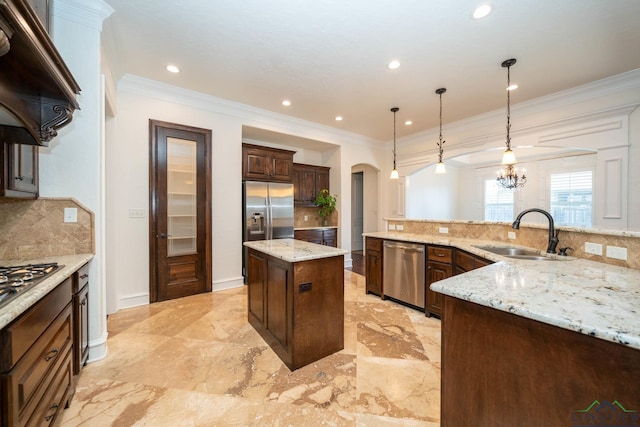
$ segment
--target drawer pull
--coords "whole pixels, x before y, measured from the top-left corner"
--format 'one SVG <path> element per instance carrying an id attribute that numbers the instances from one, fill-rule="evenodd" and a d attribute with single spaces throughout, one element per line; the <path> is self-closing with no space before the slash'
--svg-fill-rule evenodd
<path id="1" fill-rule="evenodd" d="M 89 277 L 89 275 L 87 274 L 82 274 L 80 277 L 80 279 L 85 279 Z"/>
<path id="2" fill-rule="evenodd" d="M 436 253 L 436 256 L 440 257 L 444 257 L 446 255 L 442 253 Z"/>
<path id="3" fill-rule="evenodd" d="M 50 421 L 55 415 L 59 406 L 57 403 L 54 403 L 49 409 L 49 411 L 53 410 L 53 413 L 44 417 L 45 419 L 45 421 Z"/>
<path id="4" fill-rule="evenodd" d="M 59 350 L 55 348 L 48 352 L 44 359 L 48 362 L 49 361 L 54 358 L 55 358 L 59 351 Z"/>

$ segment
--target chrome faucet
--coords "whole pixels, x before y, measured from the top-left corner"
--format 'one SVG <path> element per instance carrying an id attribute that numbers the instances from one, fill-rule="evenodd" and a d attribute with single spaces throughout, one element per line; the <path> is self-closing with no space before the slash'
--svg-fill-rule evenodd
<path id="1" fill-rule="evenodd" d="M 553 217 L 547 211 L 540 209 L 536 208 L 532 208 L 523 211 L 518 215 L 512 226 L 513 229 L 520 229 L 520 224 L 521 218 L 526 214 L 530 212 L 537 212 L 542 214 L 546 216 L 549 222 L 549 238 L 548 242 L 547 253 L 556 254 L 556 247 L 559 241 L 558 236 L 559 230 L 555 230 Z"/>

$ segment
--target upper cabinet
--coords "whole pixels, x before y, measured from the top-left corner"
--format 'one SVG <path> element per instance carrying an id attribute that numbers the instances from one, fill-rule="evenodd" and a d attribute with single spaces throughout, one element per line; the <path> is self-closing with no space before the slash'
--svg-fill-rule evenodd
<path id="1" fill-rule="evenodd" d="M 319 191 L 323 189 L 330 190 L 329 185 L 329 174 L 330 168 L 326 167 L 302 164 L 295 163 L 293 167 L 294 199 L 294 204 L 301 206 L 315 206 L 314 201 Z"/>
<path id="2" fill-rule="evenodd" d="M 55 47 L 46 30 L 47 21 L 42 23 L 30 2 L 23 0 L 0 0 L 0 142 L 7 143 L 47 146 L 50 140 L 57 135 L 57 130 L 70 122 L 74 111 L 79 108 L 76 96 L 80 89 Z M 44 20 L 48 21 L 48 0 L 30 0 Z"/>
<path id="3" fill-rule="evenodd" d="M 31 145 L 9 144 L 0 144 L 0 196 L 5 197 L 34 198 L 38 196 L 38 146 Z"/>
<path id="4" fill-rule="evenodd" d="M 243 167 L 242 171 L 244 180 L 249 180 L 279 182 L 292 182 L 293 164 L 293 156 L 295 152 L 291 151 L 247 144 L 242 144 L 243 152 Z"/>

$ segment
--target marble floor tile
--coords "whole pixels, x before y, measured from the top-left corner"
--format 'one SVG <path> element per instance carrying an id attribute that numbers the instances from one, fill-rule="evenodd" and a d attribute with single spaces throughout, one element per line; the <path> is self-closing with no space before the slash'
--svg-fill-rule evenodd
<path id="1" fill-rule="evenodd" d="M 71 406 L 61 413 L 62 426 L 345 426 L 351 427 L 386 426 L 439 427 L 440 395 L 440 320 L 425 317 L 424 313 L 365 293 L 365 277 L 345 269 L 345 341 L 343 350 L 292 372 L 282 362 L 247 321 L 246 287 L 187 297 L 119 311 L 108 318 L 108 356 L 87 366 L 82 370 Z"/>

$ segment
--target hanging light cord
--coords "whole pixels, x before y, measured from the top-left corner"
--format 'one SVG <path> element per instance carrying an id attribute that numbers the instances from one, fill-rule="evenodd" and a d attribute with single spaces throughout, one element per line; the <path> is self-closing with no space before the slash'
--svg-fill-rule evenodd
<path id="1" fill-rule="evenodd" d="M 507 124 L 506 128 L 507 132 L 506 137 L 506 142 L 507 150 L 511 149 L 510 143 L 511 145 L 510 134 L 510 94 L 511 90 L 509 89 L 510 87 L 510 65 L 508 65 L 507 68 L 508 83 L 507 86 Z"/>
<path id="2" fill-rule="evenodd" d="M 436 91 L 439 95 L 440 99 L 440 121 L 439 126 L 440 124 L 439 141 L 438 145 L 439 149 L 439 163 L 442 163 L 443 148 L 443 144 L 447 141 L 442 141 L 442 93 L 447 90 L 443 88 Z"/>
<path id="3" fill-rule="evenodd" d="M 394 144 L 393 155 L 393 170 L 396 170 L 396 112 L 400 109 L 397 107 L 395 107 L 390 110 L 393 112 L 394 116 L 394 125 L 393 140 Z"/>

